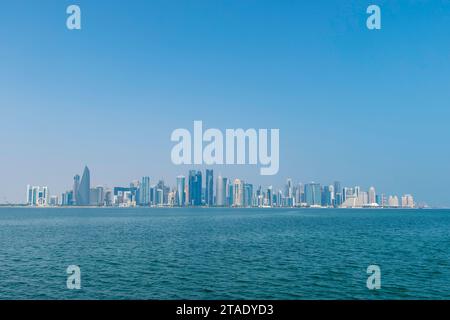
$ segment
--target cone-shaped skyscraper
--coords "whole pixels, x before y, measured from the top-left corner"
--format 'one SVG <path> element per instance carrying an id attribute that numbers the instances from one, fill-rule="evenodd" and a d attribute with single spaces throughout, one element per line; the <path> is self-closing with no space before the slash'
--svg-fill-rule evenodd
<path id="1" fill-rule="evenodd" d="M 81 206 L 85 206 L 90 204 L 90 172 L 87 166 L 85 166 L 81 181 L 78 188 L 78 193 L 76 199 L 76 204 Z"/>

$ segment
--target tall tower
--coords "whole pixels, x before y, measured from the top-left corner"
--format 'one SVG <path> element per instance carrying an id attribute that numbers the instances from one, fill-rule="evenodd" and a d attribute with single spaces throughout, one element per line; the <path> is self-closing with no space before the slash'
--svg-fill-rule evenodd
<path id="1" fill-rule="evenodd" d="M 202 187 L 202 175 L 201 171 L 190 170 L 189 175 L 189 203 L 190 205 L 199 206 L 201 205 Z"/>
<path id="2" fill-rule="evenodd" d="M 176 201 L 178 206 L 184 206 L 185 204 L 185 177 L 183 176 L 178 176 L 177 179 L 177 199 Z"/>
<path id="3" fill-rule="evenodd" d="M 236 206 L 243 206 L 243 195 L 244 197 L 243 182 L 239 179 L 235 179 L 234 182 L 234 186 L 233 205 Z"/>
<path id="4" fill-rule="evenodd" d="M 334 184 L 334 188 L 335 198 L 334 205 L 335 207 L 339 207 L 342 204 L 343 200 L 343 196 L 340 182 L 339 181 L 335 181 Z"/>
<path id="5" fill-rule="evenodd" d="M 215 202 L 217 206 L 226 206 L 227 204 L 227 178 L 223 178 L 220 174 L 217 178 L 216 185 L 216 202 Z"/>
<path id="6" fill-rule="evenodd" d="M 77 203 L 78 192 L 80 181 L 80 177 L 78 174 L 74 176 L 73 191 L 72 205 L 76 205 Z"/>
<path id="7" fill-rule="evenodd" d="M 321 205 L 322 201 L 321 187 L 319 183 L 316 183 L 312 182 L 305 185 L 305 193 L 306 203 L 310 206 L 314 206 Z"/>
<path id="8" fill-rule="evenodd" d="M 84 169 L 80 184 L 79 183 L 78 192 L 76 198 L 77 199 L 76 204 L 80 206 L 86 206 L 90 204 L 90 172 L 87 166 Z"/>
<path id="9" fill-rule="evenodd" d="M 141 180 L 141 184 L 139 190 L 139 197 L 140 205 L 142 205 L 146 206 L 150 205 L 150 177 L 146 176 L 143 176 Z"/>
<path id="10" fill-rule="evenodd" d="M 213 205 L 213 170 L 208 170 L 207 168 L 206 172 L 206 176 L 205 185 L 206 183 L 205 190 L 205 201 L 206 205 L 211 206 Z"/>
<path id="11" fill-rule="evenodd" d="M 376 192 L 374 187 L 370 187 L 368 193 L 368 200 L 369 204 L 375 204 L 376 202 Z"/>

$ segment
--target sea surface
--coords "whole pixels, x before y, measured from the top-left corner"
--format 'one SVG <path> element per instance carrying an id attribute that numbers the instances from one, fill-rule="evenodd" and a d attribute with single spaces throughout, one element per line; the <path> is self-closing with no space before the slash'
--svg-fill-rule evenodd
<path id="1" fill-rule="evenodd" d="M 450 299 L 450 210 L 310 209 L 300 209 L 138 208 L 0 208 L 0 299 Z M 68 290 L 66 284 L 68 275 L 65 271 L 69 265 L 78 265 L 81 270 L 81 290 Z M 368 265 L 378 265 L 381 270 L 381 290 L 369 290 L 366 285 Z"/>

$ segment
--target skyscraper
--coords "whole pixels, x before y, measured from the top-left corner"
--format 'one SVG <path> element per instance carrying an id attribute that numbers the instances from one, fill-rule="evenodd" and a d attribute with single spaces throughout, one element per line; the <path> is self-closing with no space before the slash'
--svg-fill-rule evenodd
<path id="1" fill-rule="evenodd" d="M 141 182 L 139 189 L 139 201 L 140 205 L 146 206 L 150 205 L 150 178 L 151 177 L 146 176 L 142 177 Z"/>
<path id="2" fill-rule="evenodd" d="M 315 183 L 313 182 L 305 185 L 305 193 L 306 203 L 310 206 L 320 206 L 322 201 L 321 200 L 321 187 L 319 183 Z"/>
<path id="3" fill-rule="evenodd" d="M 253 186 L 252 184 L 244 183 L 244 197 L 243 206 L 245 207 L 249 207 L 253 205 Z"/>
<path id="4" fill-rule="evenodd" d="M 42 186 L 44 187 L 27 185 L 27 204 L 33 206 L 45 206 L 48 204 L 50 196 L 49 195 L 48 187 L 44 186 Z"/>
<path id="5" fill-rule="evenodd" d="M 223 178 L 220 174 L 217 178 L 216 185 L 216 205 L 219 206 L 226 206 L 227 198 L 227 178 Z"/>
<path id="6" fill-rule="evenodd" d="M 190 205 L 199 206 L 201 205 L 202 187 L 202 175 L 201 171 L 190 170 L 189 175 L 189 203 Z"/>
<path id="7" fill-rule="evenodd" d="M 99 201 L 98 201 L 100 196 L 99 193 L 100 190 L 96 188 L 91 188 L 90 191 L 90 195 L 89 197 L 90 201 L 89 205 L 93 206 L 97 206 L 100 205 Z"/>
<path id="8" fill-rule="evenodd" d="M 233 189 L 233 183 L 231 183 L 231 180 L 228 184 L 227 190 L 228 188 L 227 195 L 227 204 L 228 206 L 232 206 L 233 204 L 233 198 L 234 194 Z"/>
<path id="9" fill-rule="evenodd" d="M 31 185 L 27 185 L 27 197 L 26 195 L 27 201 L 25 202 L 29 205 L 32 205 L 33 203 L 33 187 L 32 189 Z"/>
<path id="10" fill-rule="evenodd" d="M 325 186 L 323 187 L 322 196 L 322 206 L 327 206 L 325 207 L 333 206 L 334 204 L 334 186 L 332 185 L 328 185 L 330 186 Z"/>
<path id="11" fill-rule="evenodd" d="M 266 205 L 272 207 L 273 205 L 273 187 L 271 186 L 270 185 L 267 189 L 267 201 Z"/>
<path id="12" fill-rule="evenodd" d="M 205 204 L 209 206 L 212 206 L 214 202 L 213 193 L 213 170 L 210 170 L 206 169 L 205 191 Z"/>
<path id="13" fill-rule="evenodd" d="M 376 192 L 374 187 L 370 187 L 368 193 L 368 202 L 369 204 L 373 204 L 377 203 L 376 198 Z"/>
<path id="14" fill-rule="evenodd" d="M 401 196 L 401 206 L 404 208 L 414 208 L 415 206 L 414 200 L 412 195 L 408 194 Z"/>
<path id="15" fill-rule="evenodd" d="M 78 192 L 80 181 L 80 177 L 77 173 L 74 177 L 73 188 L 73 195 L 72 200 L 70 204 L 72 205 L 76 205 L 77 203 Z"/>
<path id="16" fill-rule="evenodd" d="M 235 179 L 234 182 L 233 193 L 234 191 L 233 200 L 233 206 L 239 206 L 237 207 L 243 206 L 243 201 L 244 193 L 243 182 L 239 179 Z"/>
<path id="17" fill-rule="evenodd" d="M 183 176 L 178 176 L 177 179 L 177 183 L 176 200 L 176 204 L 179 206 L 184 206 L 186 197 L 185 196 L 185 177 Z"/>
<path id="18" fill-rule="evenodd" d="M 86 166 L 83 173 L 80 184 L 79 183 L 78 193 L 76 199 L 76 204 L 80 206 L 86 206 L 90 204 L 90 172 L 87 166 Z"/>
<path id="19" fill-rule="evenodd" d="M 334 184 L 334 191 L 335 195 L 334 200 L 334 205 L 335 207 L 339 207 L 343 202 L 343 197 L 342 192 L 341 185 L 339 181 L 335 181 Z"/>
<path id="20" fill-rule="evenodd" d="M 389 207 L 393 207 L 394 208 L 399 207 L 399 200 L 397 196 L 395 195 L 393 196 L 389 196 L 388 201 L 388 205 Z"/>
<path id="21" fill-rule="evenodd" d="M 292 180 L 289 178 L 288 178 L 286 183 L 285 196 L 286 197 L 284 206 L 285 205 L 290 207 L 294 206 L 295 200 L 294 196 Z"/>

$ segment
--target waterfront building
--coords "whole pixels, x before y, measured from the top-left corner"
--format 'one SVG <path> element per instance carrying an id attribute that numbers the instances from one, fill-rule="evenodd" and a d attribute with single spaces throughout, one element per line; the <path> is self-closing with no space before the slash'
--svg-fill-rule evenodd
<path id="1" fill-rule="evenodd" d="M 49 199 L 50 198 L 48 188 L 47 186 L 35 186 L 27 185 L 27 204 L 31 206 L 44 206 L 48 205 Z"/>
<path id="2" fill-rule="evenodd" d="M 243 183 L 240 179 L 236 179 L 234 180 L 233 189 L 233 206 L 235 206 L 239 207 L 243 206 L 244 200 L 243 202 L 244 192 Z"/>
<path id="3" fill-rule="evenodd" d="M 99 205 L 98 198 L 99 198 L 98 191 L 96 188 L 91 188 L 90 191 L 89 199 L 90 201 L 89 205 L 92 206 L 97 206 Z"/>
<path id="4" fill-rule="evenodd" d="M 83 173 L 76 197 L 76 205 L 81 206 L 86 206 L 90 204 L 90 172 L 87 166 L 86 166 Z"/>
<path id="5" fill-rule="evenodd" d="M 321 187 L 319 183 L 315 183 L 313 182 L 305 185 L 305 192 L 306 204 L 310 206 L 320 206 L 322 202 L 321 199 Z"/>
<path id="6" fill-rule="evenodd" d="M 339 181 L 335 181 L 333 185 L 334 187 L 335 198 L 334 199 L 334 205 L 335 207 L 339 207 L 343 202 L 343 196 L 341 187 L 341 183 Z"/>
<path id="7" fill-rule="evenodd" d="M 73 179 L 72 198 L 71 203 L 68 205 L 76 205 L 77 203 L 77 199 L 78 191 L 80 183 L 80 176 L 77 174 L 76 174 Z"/>
<path id="8" fill-rule="evenodd" d="M 143 206 L 149 206 L 151 202 L 150 199 L 150 177 L 146 176 L 144 176 L 143 178 L 142 176 L 141 182 L 139 188 L 139 204 Z"/>
<path id="9" fill-rule="evenodd" d="M 322 206 L 329 207 L 333 206 L 335 201 L 334 200 L 334 186 L 332 185 L 328 185 L 330 186 L 325 186 L 323 187 L 322 196 Z"/>
<path id="10" fill-rule="evenodd" d="M 205 204 L 209 206 L 211 206 L 214 204 L 213 183 L 213 170 L 206 169 L 205 184 Z"/>
<path id="11" fill-rule="evenodd" d="M 158 206 L 162 206 L 164 203 L 164 198 L 163 189 L 157 188 L 156 191 L 156 195 L 155 204 Z"/>
<path id="12" fill-rule="evenodd" d="M 232 206 L 233 204 L 234 199 L 233 198 L 234 195 L 233 190 L 233 183 L 231 183 L 231 179 L 228 183 L 227 190 L 227 206 Z"/>
<path id="13" fill-rule="evenodd" d="M 414 200 L 412 195 L 408 194 L 404 195 L 403 195 L 401 199 L 401 204 L 402 208 L 414 208 L 415 206 Z"/>
<path id="14" fill-rule="evenodd" d="M 369 197 L 368 192 L 362 191 L 360 191 L 358 197 L 358 203 L 362 206 L 368 205 L 369 203 Z"/>
<path id="15" fill-rule="evenodd" d="M 227 178 L 225 178 L 220 175 L 217 177 L 216 186 L 216 206 L 226 206 L 227 204 Z"/>
<path id="16" fill-rule="evenodd" d="M 185 177 L 183 176 L 178 176 L 177 179 L 176 199 L 176 205 L 180 206 L 184 206 L 185 204 L 186 199 L 185 190 Z"/>
<path id="17" fill-rule="evenodd" d="M 254 203 L 253 196 L 253 185 L 248 183 L 244 183 L 244 197 L 243 206 L 245 207 L 249 207 L 253 206 L 253 201 Z"/>
<path id="18" fill-rule="evenodd" d="M 393 196 L 389 196 L 388 201 L 388 206 L 394 208 L 400 207 L 399 206 L 399 200 L 397 196 L 395 195 Z"/>
<path id="19" fill-rule="evenodd" d="M 202 203 L 202 175 L 201 171 L 190 170 L 189 175 L 189 204 L 195 206 L 200 206 Z"/>
<path id="20" fill-rule="evenodd" d="M 271 186 L 270 185 L 267 189 L 265 205 L 266 206 L 272 207 L 273 205 L 273 187 Z"/>
<path id="21" fill-rule="evenodd" d="M 368 200 L 369 204 L 375 204 L 377 203 L 376 194 L 375 188 L 373 186 L 369 188 L 368 195 Z"/>

